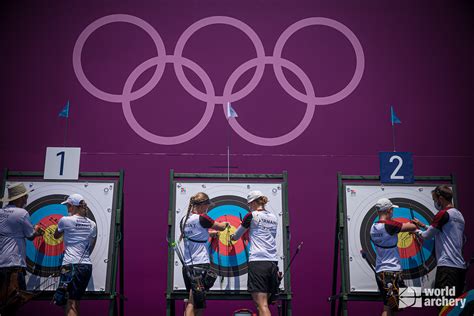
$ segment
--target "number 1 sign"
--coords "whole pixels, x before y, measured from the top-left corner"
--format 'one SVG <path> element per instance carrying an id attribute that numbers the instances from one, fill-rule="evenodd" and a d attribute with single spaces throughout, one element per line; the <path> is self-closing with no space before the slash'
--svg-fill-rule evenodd
<path id="1" fill-rule="evenodd" d="M 80 154 L 81 150 L 80 148 L 66 147 L 47 147 L 46 154 L 45 162 L 44 179 L 48 179 L 77 180 L 79 175 Z"/>
<path id="2" fill-rule="evenodd" d="M 413 183 L 414 181 L 413 165 L 412 154 L 409 152 L 379 152 L 380 166 L 380 178 L 382 183 Z"/>

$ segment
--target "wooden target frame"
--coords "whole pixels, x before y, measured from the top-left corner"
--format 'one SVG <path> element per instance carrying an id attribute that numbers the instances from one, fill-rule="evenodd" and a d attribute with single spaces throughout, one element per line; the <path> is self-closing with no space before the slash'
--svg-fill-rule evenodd
<path id="1" fill-rule="evenodd" d="M 258 185 L 264 186 L 270 202 L 273 196 L 277 199 L 281 199 L 279 207 L 268 206 L 276 215 L 279 221 L 279 228 L 277 234 L 277 239 L 281 238 L 281 243 L 279 247 L 279 267 L 281 272 L 287 267 L 290 258 L 289 239 L 290 234 L 289 225 L 287 186 L 287 173 L 277 174 L 222 174 L 176 173 L 171 168 L 170 173 L 170 190 L 168 218 L 168 241 L 173 242 L 179 238 L 179 221 L 188 205 L 190 192 L 196 191 L 199 183 L 199 191 L 209 193 L 211 200 L 214 204 L 214 208 L 209 210 L 208 215 L 223 220 L 227 219 L 233 227 L 240 224 L 239 214 L 243 217 L 247 211 L 247 205 L 241 187 L 245 187 L 245 195 Z M 228 278 L 240 278 L 242 274 L 246 274 L 246 263 L 244 250 L 245 246 L 236 245 L 237 256 L 234 269 L 225 269 L 226 259 L 222 259 L 222 268 L 221 272 L 227 285 L 220 289 L 219 284 L 221 278 L 219 275 L 215 284 L 206 295 L 207 300 L 251 300 L 251 295 L 245 290 L 237 290 L 234 283 L 228 282 Z M 181 283 L 180 269 L 181 265 L 172 247 L 168 247 L 168 276 L 166 297 L 167 301 L 167 316 L 175 315 L 175 301 L 188 298 L 189 293 L 184 289 Z M 281 285 L 279 299 L 282 303 L 283 315 L 291 315 L 291 277 L 289 269 L 285 275 Z M 240 188 L 234 192 L 241 192 L 238 196 L 219 194 L 230 189 L 220 191 L 220 187 L 232 186 Z M 216 249 L 210 241 L 211 269 L 216 269 L 217 259 L 211 257 Z M 184 204 L 184 196 L 188 198 Z M 224 207 L 228 211 L 223 211 Z M 181 194 L 183 198 L 179 198 Z"/>
<path id="2" fill-rule="evenodd" d="M 109 300 L 108 316 L 124 314 L 123 238 L 123 186 L 124 172 L 80 172 L 78 180 L 44 180 L 42 172 L 11 171 L 5 168 L 1 185 L 2 196 L 5 191 L 6 184 L 10 182 L 22 182 L 29 188 L 34 190 L 30 195 L 37 198 L 28 202 L 26 208 L 34 224 L 43 225 L 46 231 L 54 228 L 60 217 L 66 215 L 61 203 L 67 195 L 74 193 L 80 186 L 84 186 L 84 196 L 91 211 L 88 216 L 98 224 L 98 234 L 91 253 L 91 260 L 96 270 L 96 278 L 101 286 L 93 283 L 92 279 L 83 297 L 84 300 Z M 43 240 L 49 253 L 40 248 L 36 239 L 27 244 L 27 290 L 32 291 L 35 300 L 51 300 L 56 288 L 58 277 L 50 276 L 62 261 L 63 247 L 59 248 L 63 244 L 46 245 L 51 241 Z M 51 258 L 44 260 L 44 265 L 37 264 L 38 255 Z M 97 197 L 97 192 L 102 192 L 107 197 Z M 35 286 L 34 282 L 39 283 L 40 287 Z M 48 287 L 46 282 L 52 282 Z"/>
<path id="3" fill-rule="evenodd" d="M 353 266 L 366 264 L 359 254 L 355 254 L 354 243 L 350 243 L 348 238 L 358 235 L 361 240 L 356 243 L 362 250 L 370 250 L 370 241 L 362 240 L 367 231 L 369 223 L 375 219 L 374 208 L 367 205 L 367 212 L 362 220 L 351 217 L 351 210 L 348 215 L 348 206 L 347 199 L 358 194 L 359 188 L 370 187 L 378 187 L 382 193 L 377 193 L 377 197 L 388 197 L 398 204 L 403 212 L 406 207 L 410 209 L 418 216 L 422 216 L 422 221 L 431 219 L 431 215 L 427 209 L 426 202 L 418 203 L 411 200 L 411 196 L 400 196 L 389 188 L 408 188 L 422 190 L 444 184 L 451 186 L 454 192 L 453 201 L 457 205 L 455 176 L 435 176 L 415 177 L 415 183 L 411 184 L 396 183 L 392 184 L 381 184 L 379 176 L 342 175 L 338 172 L 338 194 L 334 243 L 333 275 L 332 282 L 332 296 L 327 299 L 331 304 L 331 315 L 348 315 L 348 301 L 382 301 L 379 292 L 367 288 L 360 290 L 350 284 L 355 281 L 350 274 L 354 272 Z M 432 270 L 435 263 L 432 257 L 427 257 L 426 262 Z M 351 221 L 358 220 L 359 226 L 355 225 L 361 231 L 354 231 L 354 225 Z M 369 251 L 368 256 L 370 262 L 375 260 L 374 254 Z M 420 272 L 414 268 L 415 278 L 419 277 Z M 425 272 L 434 278 L 433 270 Z M 408 192 L 408 190 L 399 189 L 400 192 Z M 361 205 L 368 202 L 359 201 Z M 338 304 L 336 311 L 336 300 Z M 421 252 L 425 251 L 421 247 Z M 386 188 L 386 194 L 383 193 Z"/>

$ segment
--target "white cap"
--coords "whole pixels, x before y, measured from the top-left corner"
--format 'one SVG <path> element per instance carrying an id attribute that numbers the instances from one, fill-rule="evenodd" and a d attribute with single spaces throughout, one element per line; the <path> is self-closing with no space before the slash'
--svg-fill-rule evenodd
<path id="1" fill-rule="evenodd" d="M 382 198 L 377 201 L 375 206 L 377 210 L 381 212 L 389 210 L 391 208 L 397 208 L 400 206 L 395 205 L 387 198 Z"/>
<path id="2" fill-rule="evenodd" d="M 251 203 L 253 201 L 265 195 L 260 191 L 251 191 L 247 196 L 247 203 Z"/>
<path id="3" fill-rule="evenodd" d="M 78 194 L 72 194 L 65 201 L 60 204 L 68 204 L 76 206 L 79 206 L 81 201 L 85 200 L 84 199 L 82 195 Z"/>

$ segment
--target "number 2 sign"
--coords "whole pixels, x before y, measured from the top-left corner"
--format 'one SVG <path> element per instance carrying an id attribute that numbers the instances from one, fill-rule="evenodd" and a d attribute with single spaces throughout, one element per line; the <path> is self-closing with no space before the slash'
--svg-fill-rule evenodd
<path id="1" fill-rule="evenodd" d="M 60 179 L 77 180 L 79 175 L 80 154 L 81 150 L 80 148 L 66 147 L 47 147 L 46 154 L 45 162 L 44 179 Z"/>
<path id="2" fill-rule="evenodd" d="M 413 183 L 414 181 L 413 165 L 412 154 L 409 152 L 379 152 L 380 166 L 380 178 L 382 183 Z"/>

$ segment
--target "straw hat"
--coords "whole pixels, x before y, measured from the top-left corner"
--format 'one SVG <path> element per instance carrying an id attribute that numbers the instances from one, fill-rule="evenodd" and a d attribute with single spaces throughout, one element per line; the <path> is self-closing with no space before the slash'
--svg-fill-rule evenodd
<path id="1" fill-rule="evenodd" d="M 8 202 L 13 201 L 22 197 L 34 190 L 27 190 L 23 183 L 12 183 L 7 186 L 8 192 L 8 197 L 2 199 L 2 202 Z"/>

